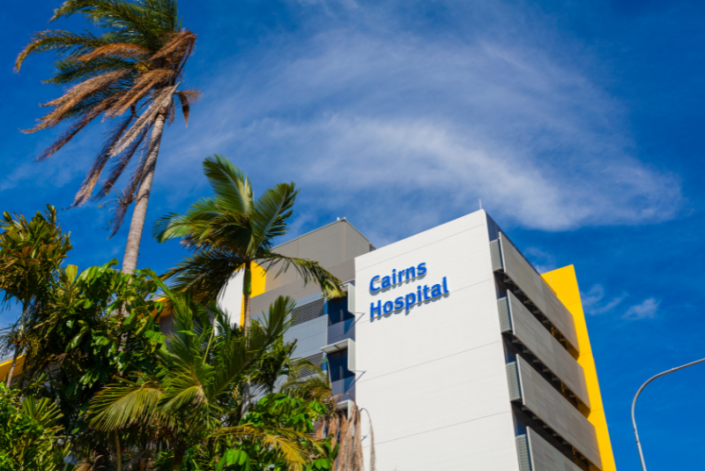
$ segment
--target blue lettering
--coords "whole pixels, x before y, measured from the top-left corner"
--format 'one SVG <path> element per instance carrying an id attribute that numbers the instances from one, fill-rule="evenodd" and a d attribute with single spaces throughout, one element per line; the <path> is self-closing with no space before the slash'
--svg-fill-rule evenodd
<path id="1" fill-rule="evenodd" d="M 384 305 L 384 313 L 387 314 L 391 313 L 393 311 L 394 307 L 394 303 L 391 301 L 387 301 Z"/>
<path id="2" fill-rule="evenodd" d="M 382 310 L 381 301 L 379 301 L 378 300 L 376 308 L 374 304 L 375 303 L 371 303 L 371 321 L 375 316 L 375 312 L 377 312 L 377 316 L 381 316 L 382 314 Z"/>
<path id="3" fill-rule="evenodd" d="M 386 276 L 382 278 L 382 286 L 381 284 L 382 289 L 385 289 L 390 287 L 391 285 L 389 276 Z"/>
<path id="4" fill-rule="evenodd" d="M 428 300 L 431 299 L 429 295 L 429 287 L 426 285 L 425 284 L 423 288 L 424 300 Z"/>
<path id="5" fill-rule="evenodd" d="M 412 267 L 406 270 L 406 280 L 408 281 L 416 277 L 416 272 L 415 267 Z"/>
<path id="6" fill-rule="evenodd" d="M 404 299 L 403 297 L 399 297 L 395 299 L 395 304 L 394 306 L 395 310 L 400 310 L 404 308 Z"/>
<path id="7" fill-rule="evenodd" d="M 376 276 L 372 278 L 370 284 L 370 291 L 374 293 L 380 291 L 381 288 L 375 288 L 374 284 L 380 277 L 378 276 Z"/>
<path id="8" fill-rule="evenodd" d="M 434 298 L 438 297 L 442 295 L 442 289 L 440 284 L 435 284 L 437 285 L 433 285 L 431 293 L 431 297 Z"/>
<path id="9" fill-rule="evenodd" d="M 416 301 L 416 297 L 414 293 L 410 293 L 406 295 L 406 300 L 405 298 L 406 304 L 406 310 L 408 311 L 410 308 Z"/>
<path id="10" fill-rule="evenodd" d="M 449 294 L 449 290 L 448 290 L 446 277 L 443 277 L 443 281 L 442 282 L 443 284 L 444 294 Z"/>
<path id="11" fill-rule="evenodd" d="M 418 271 L 418 275 L 419 277 L 424 276 L 427 272 L 426 263 L 422 263 L 417 266 Z"/>

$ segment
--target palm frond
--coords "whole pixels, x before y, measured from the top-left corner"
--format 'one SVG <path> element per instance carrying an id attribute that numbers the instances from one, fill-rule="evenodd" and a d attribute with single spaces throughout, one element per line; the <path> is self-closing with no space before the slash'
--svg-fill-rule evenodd
<path id="1" fill-rule="evenodd" d="M 129 116 L 116 126 L 112 132 L 108 134 L 108 138 L 105 143 L 103 148 L 94 161 L 92 167 L 76 195 L 72 207 L 78 206 L 85 203 L 91 196 L 93 190 L 110 156 L 110 151 L 114 145 L 131 123 L 133 117 Z"/>
<path id="2" fill-rule="evenodd" d="M 272 268 L 276 265 L 278 269 L 275 277 L 293 267 L 301 277 L 305 285 L 312 281 L 318 285 L 329 299 L 341 297 L 345 295 L 345 291 L 342 287 L 342 282 L 317 262 L 311 260 L 291 257 L 276 253 L 266 250 L 262 250 L 258 256 L 257 261 L 268 270 Z"/>
<path id="3" fill-rule="evenodd" d="M 254 196 L 250 181 L 239 168 L 233 165 L 230 161 L 219 155 L 215 155 L 205 159 L 203 165 L 205 175 L 214 191 L 217 202 L 224 210 L 246 214 L 250 214 L 254 203 Z"/>
<path id="4" fill-rule="evenodd" d="M 15 65 L 15 70 L 19 73 L 21 66 L 26 58 L 31 54 L 49 51 L 60 53 L 72 52 L 71 56 L 73 56 L 85 53 L 92 49 L 105 45 L 106 43 L 105 39 L 97 37 L 90 33 L 77 34 L 68 31 L 54 30 L 49 30 L 35 33 L 29 44 L 21 51 L 16 60 Z"/>
<path id="5" fill-rule="evenodd" d="M 90 421 L 91 426 L 102 431 L 111 431 L 118 430 L 137 423 L 148 421 L 153 418 L 158 404 L 164 399 L 164 392 L 157 380 L 146 380 L 134 382 L 123 379 L 117 383 L 108 385 L 91 400 L 89 409 Z"/>
<path id="6" fill-rule="evenodd" d="M 292 209 L 298 192 L 293 183 L 289 184 L 280 183 L 268 190 L 257 199 L 252 212 L 253 246 L 265 248 L 271 247 L 271 240 L 277 237 L 284 236 L 287 232 L 287 220 L 292 216 Z"/>
<path id="7" fill-rule="evenodd" d="M 78 56 L 73 60 L 80 62 L 84 62 L 107 56 L 115 58 L 126 59 L 133 59 L 138 60 L 147 55 L 151 51 L 137 44 L 131 43 L 111 43 L 96 48 L 85 54 Z"/>
<path id="8" fill-rule="evenodd" d="M 63 96 L 46 104 L 45 106 L 52 106 L 56 108 L 40 119 L 40 123 L 33 128 L 24 132 L 29 133 L 55 126 L 66 117 L 67 112 L 87 97 L 105 88 L 118 80 L 127 74 L 130 70 L 118 70 L 105 73 L 96 77 L 90 78 L 68 90 Z"/>
<path id="9" fill-rule="evenodd" d="M 131 128 L 126 132 L 122 138 L 114 147 L 111 152 L 111 156 L 118 155 L 127 148 L 130 144 L 146 127 L 151 126 L 159 113 L 171 103 L 173 93 L 177 86 L 171 86 L 163 89 L 156 94 L 150 107 L 139 117 Z"/>

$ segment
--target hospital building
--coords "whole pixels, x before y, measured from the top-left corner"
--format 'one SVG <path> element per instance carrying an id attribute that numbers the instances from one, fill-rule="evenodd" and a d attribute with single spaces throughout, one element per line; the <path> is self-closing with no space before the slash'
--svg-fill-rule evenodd
<path id="1" fill-rule="evenodd" d="M 373 422 L 378 471 L 472 470 L 477 471 L 610 471 L 616 470 L 594 362 L 574 268 L 570 265 L 541 275 L 485 211 L 481 210 L 378 249 L 345 218 L 277 246 L 273 251 L 289 256 L 315 260 L 345 283 L 347 297 L 325 300 L 317 286 L 305 283 L 293 270 L 276 276 L 276 269 L 253 277 L 252 314 L 264 311 L 281 294 L 297 300 L 293 324 L 284 339 L 298 341 L 295 355 L 323 365 L 329 373 L 334 393 L 342 395 L 341 407 L 353 399 L 370 413 Z M 242 293 L 230 293 L 230 300 L 239 306 Z"/>

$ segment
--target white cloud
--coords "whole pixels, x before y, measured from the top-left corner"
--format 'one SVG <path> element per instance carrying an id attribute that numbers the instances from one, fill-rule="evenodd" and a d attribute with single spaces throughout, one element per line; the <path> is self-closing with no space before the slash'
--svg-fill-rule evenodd
<path id="1" fill-rule="evenodd" d="M 624 313 L 623 318 L 629 320 L 651 319 L 655 317 L 657 311 L 661 301 L 654 298 L 647 298 L 642 302 L 632 306 Z"/>
<path id="2" fill-rule="evenodd" d="M 608 299 L 605 296 L 605 291 L 602 285 L 596 284 L 586 293 L 582 293 L 582 303 L 587 314 L 594 315 L 604 314 L 611 311 L 623 302 L 627 296 L 626 292 Z"/>
<path id="3" fill-rule="evenodd" d="M 571 52 L 543 44 L 537 29 L 528 36 L 516 14 L 508 15 L 514 37 L 483 26 L 481 15 L 467 20 L 466 27 L 478 32 L 472 37 L 450 34 L 428 34 L 401 26 L 367 6 L 359 6 L 361 23 L 348 16 L 344 25 L 331 20 L 326 27 L 315 24 L 309 39 L 272 38 L 263 49 L 232 66 L 204 90 L 207 98 L 194 113 L 194 126 L 169 148 L 178 149 L 183 163 L 170 166 L 169 173 L 182 176 L 193 173 L 193 163 L 214 152 L 224 153 L 259 181 L 294 180 L 305 188 L 302 196 L 307 212 L 344 212 L 366 232 L 375 227 L 383 237 L 399 237 L 475 210 L 480 197 L 485 208 L 503 224 L 547 230 L 566 230 L 585 226 L 650 223 L 674 217 L 684 202 L 677 177 L 639 162 L 619 103 L 597 87 L 579 65 L 560 58 Z M 370 218 L 389 223 L 389 227 L 365 223 Z"/>

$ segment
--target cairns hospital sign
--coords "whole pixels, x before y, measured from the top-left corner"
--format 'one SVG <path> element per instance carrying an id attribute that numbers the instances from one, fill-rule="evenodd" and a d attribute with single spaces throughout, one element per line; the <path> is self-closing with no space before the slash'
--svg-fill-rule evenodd
<path id="1" fill-rule="evenodd" d="M 370 310 L 371 320 L 382 315 L 404 310 L 408 311 L 415 305 L 438 298 L 449 294 L 447 280 L 444 276 L 441 282 L 430 286 L 418 284 L 411 292 L 386 301 L 380 300 L 371 303 Z M 377 275 L 371 279 L 369 287 L 371 294 L 384 294 L 415 281 L 419 281 L 427 275 L 426 263 L 421 263 L 416 266 L 397 271 L 395 268 L 390 275 L 383 276 Z"/>

